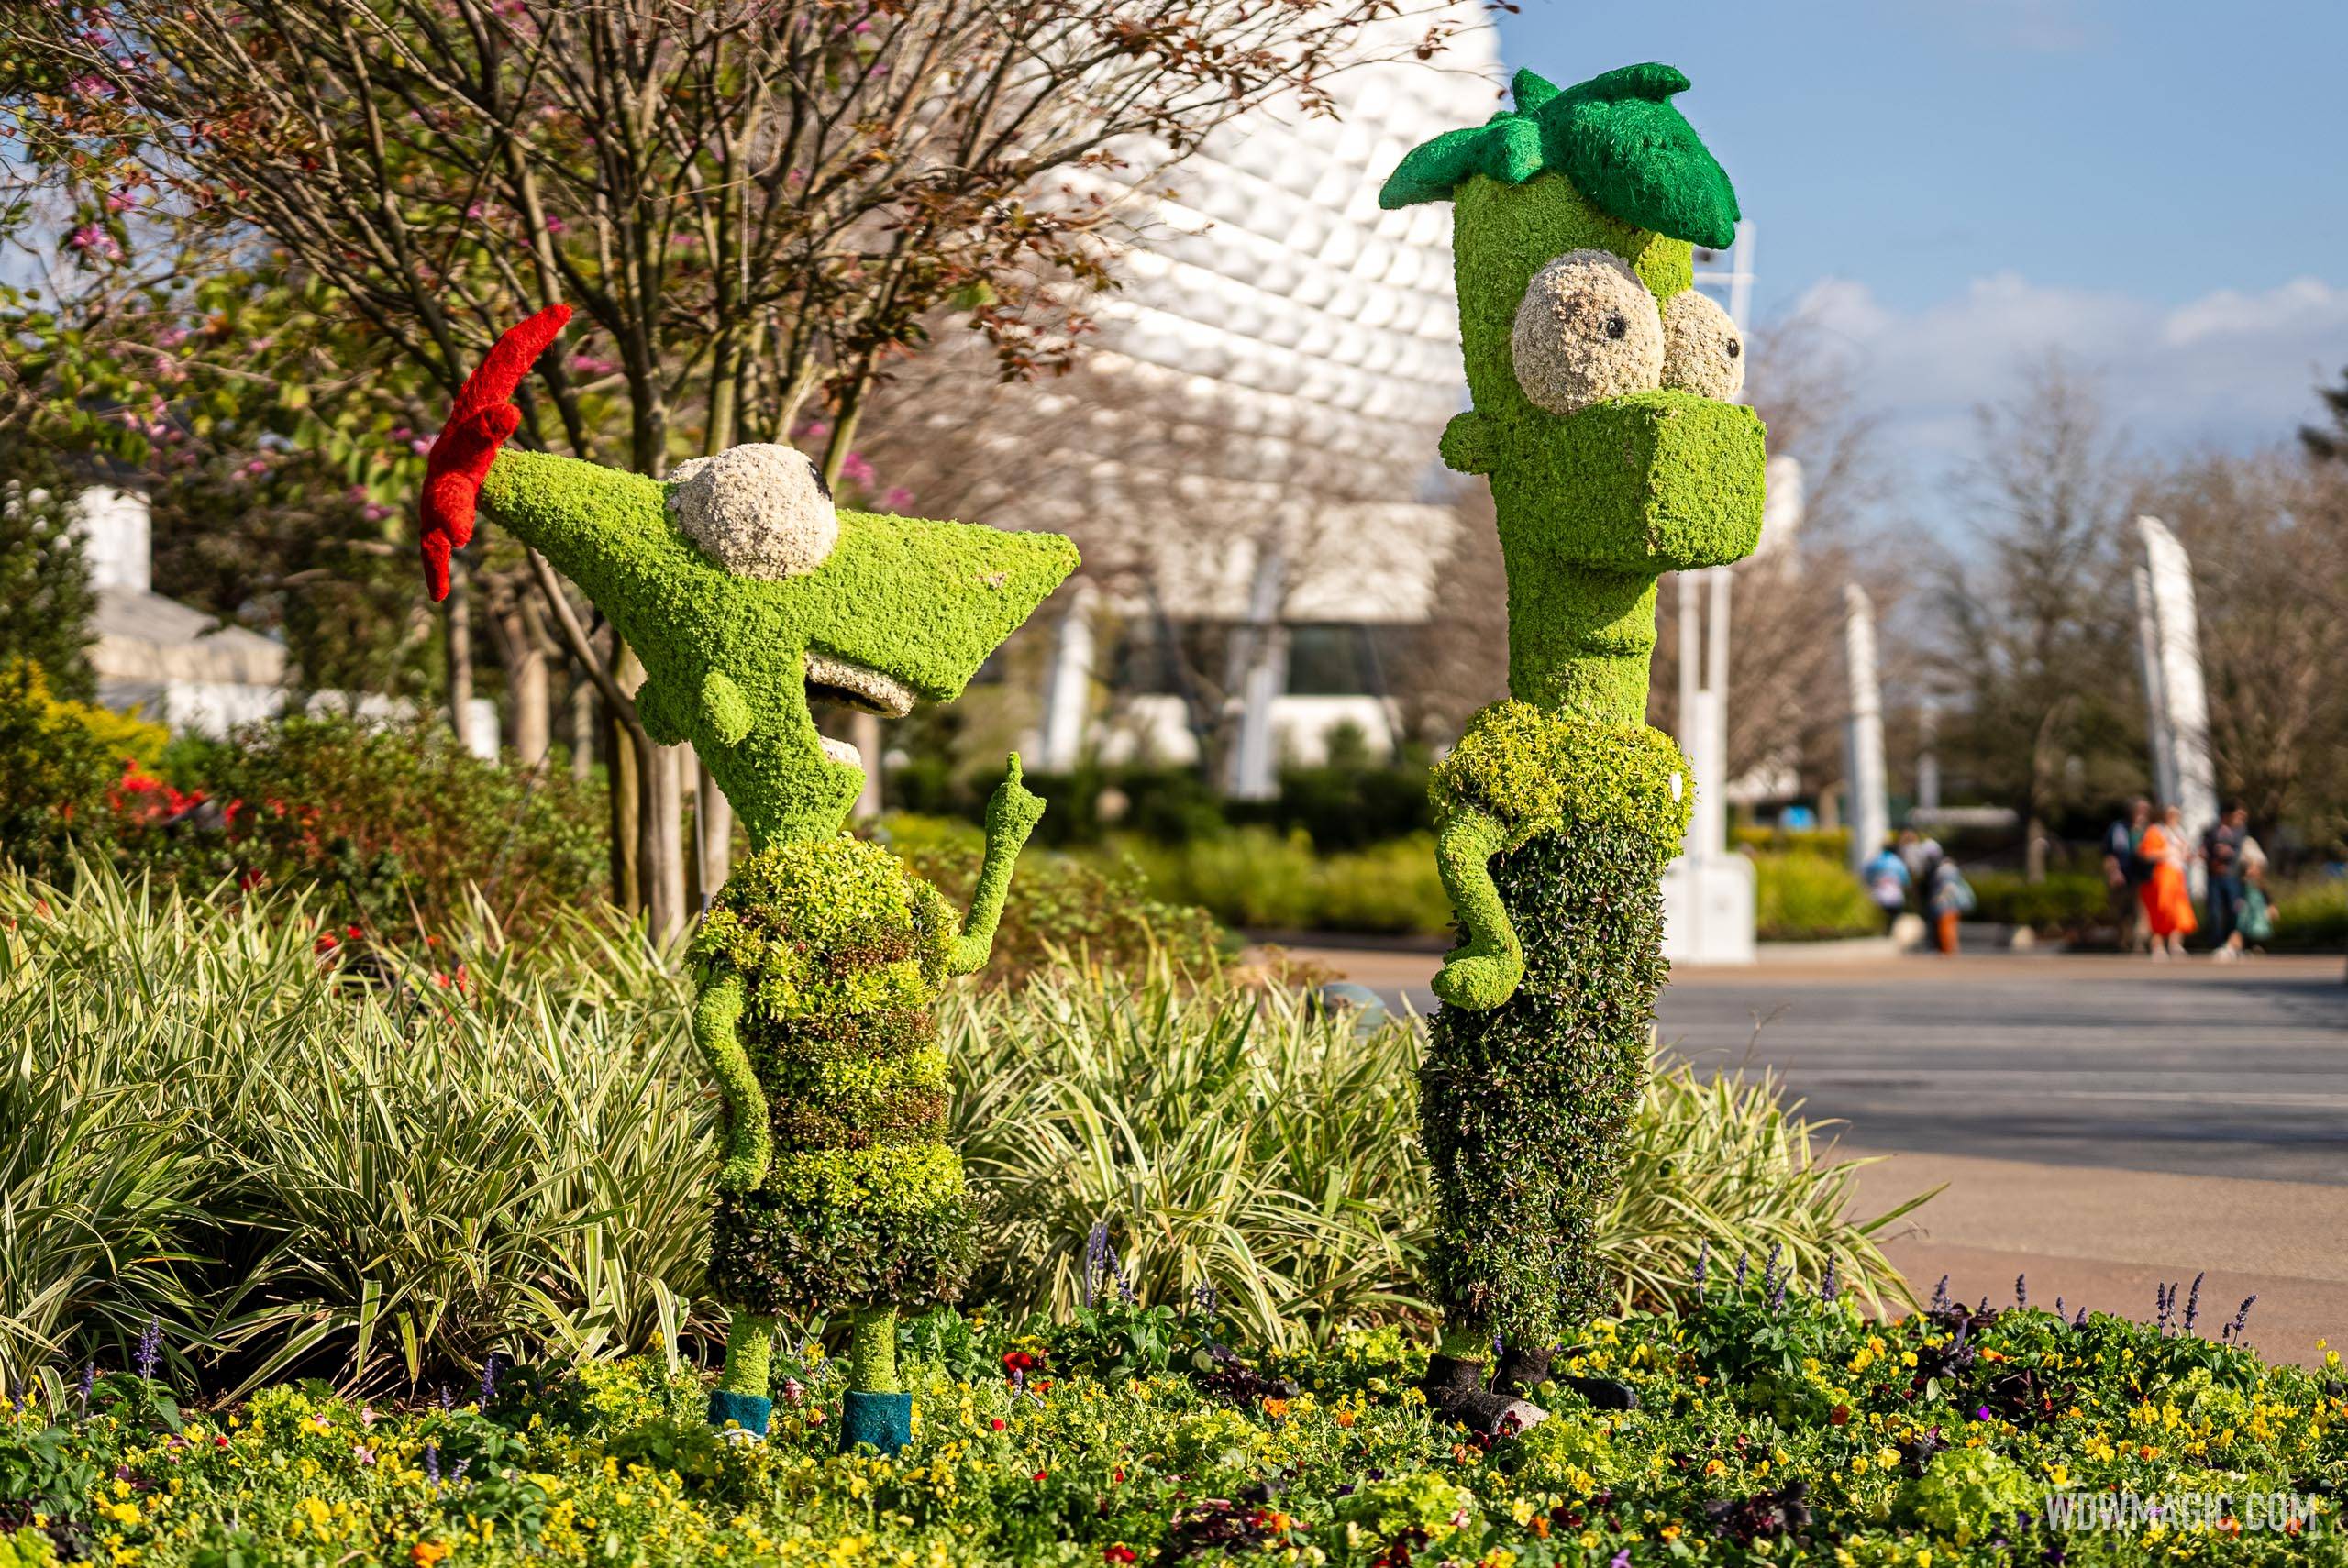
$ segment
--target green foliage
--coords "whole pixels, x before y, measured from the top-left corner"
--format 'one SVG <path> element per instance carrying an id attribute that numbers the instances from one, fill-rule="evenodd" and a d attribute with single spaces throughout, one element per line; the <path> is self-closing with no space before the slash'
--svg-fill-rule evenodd
<path id="1" fill-rule="evenodd" d="M 0 1234 L 0 1379 L 17 1387 L 45 1367 L 78 1368 L 91 1355 L 120 1364 L 150 1314 L 161 1320 L 170 1355 L 201 1360 L 206 1379 L 230 1387 L 300 1364 L 370 1387 L 463 1383 L 487 1351 L 593 1356 L 656 1344 L 694 1328 L 712 1150 L 677 977 L 630 933 L 574 922 L 545 935 L 549 963 L 534 964 L 479 921 L 414 958 L 371 943 L 318 944 L 301 903 L 128 887 L 98 870 L 69 899 L 23 881 L 0 882 L 0 1037 L 22 1045 L 0 1068 L 0 1185 L 15 1218 Z"/>
<path id="2" fill-rule="evenodd" d="M 2275 935 L 2267 945 L 2279 948 L 2335 949 L 2348 944 L 2348 878 L 2330 877 L 2285 885 L 2277 889 L 2273 908 Z"/>
<path id="3" fill-rule="evenodd" d="M 1466 808 L 1492 815 L 1508 832 L 1512 846 L 1578 822 L 1606 821 L 1636 838 L 1659 867 L 1676 854 L 1693 807 L 1693 780 L 1687 762 L 1671 738 L 1652 727 L 1610 724 L 1515 699 L 1488 707 L 1472 718 L 1457 746 L 1436 770 L 1431 787 L 1439 822 Z"/>
<path id="4" fill-rule="evenodd" d="M 1064 855 L 1030 850 L 1020 860 L 1017 878 L 995 936 L 985 979 L 996 984 L 1022 982 L 1063 957 L 1096 963 L 1113 970 L 1144 970 L 1161 958 L 1181 970 L 1211 966 L 1220 937 L 1207 911 L 1186 904 L 1179 885 L 1157 884 L 1128 859 Z M 968 823 L 899 813 L 884 821 L 886 845 L 955 905 L 965 905 L 974 893 L 982 859 L 982 835 Z"/>
<path id="5" fill-rule="evenodd" d="M 357 1405 L 315 1385 L 274 1387 L 173 1434 L 38 1390 L 25 1408 L 0 1410 L 0 1479 L 15 1454 L 40 1446 L 50 1527 L 0 1534 L 19 1562 L 47 1566 L 59 1551 L 164 1568 L 386 1562 L 471 1566 L 744 1563 L 799 1568 L 860 1562 L 1058 1568 L 1090 1562 L 1301 1560 L 1354 1568 L 1410 1561 L 1555 1568 L 1630 1561 L 1997 1568 L 2058 1560 L 2109 1568 L 2171 1558 L 2228 1568 L 2342 1562 L 2337 1500 L 2348 1457 L 2326 1371 L 2265 1365 L 2248 1352 L 2100 1316 L 2075 1330 L 2037 1310 L 1923 1313 L 1877 1322 L 1801 1279 L 1780 1304 L 1721 1281 L 1687 1313 L 1600 1321 L 1562 1370 L 1626 1382 L 1641 1408 L 1600 1412 L 1558 1391 L 1548 1421 L 1485 1447 L 1429 1415 L 1412 1384 L 1425 1359 L 1382 1333 L 1346 1333 L 1321 1351 L 1263 1356 L 1294 1390 L 1237 1393 L 1184 1364 L 1135 1365 L 1098 1337 L 938 1314 L 909 1324 L 898 1348 L 915 1413 L 908 1449 L 895 1458 L 841 1458 L 832 1408 L 847 1367 L 815 1348 L 792 1357 L 766 1443 L 726 1442 L 695 1419 L 703 1382 L 650 1357 L 508 1375 L 488 1405 Z M 2296 1532 L 2173 1518 L 2163 1532 L 2065 1529 L 2046 1518 L 2049 1494 L 2092 1497 L 2228 1493 L 2289 1493 L 2316 1510 Z M 1121 1306 L 1097 1315 L 1104 1327 L 1146 1316 Z"/>
<path id="6" fill-rule="evenodd" d="M 1877 934 L 1883 929 L 1884 916 L 1844 862 L 1806 849 L 1751 855 L 1755 871 L 1755 922 L 1758 934 L 1766 940 L 1789 941 L 1829 940 Z"/>
<path id="7" fill-rule="evenodd" d="M 372 1390 L 468 1386 L 483 1354 L 535 1360 L 709 1343 L 718 1326 L 703 1303 L 717 1118 L 686 1025 L 687 982 L 632 935 L 571 918 L 523 949 L 474 923 L 416 960 L 362 942 L 316 950 L 298 903 L 222 891 L 207 900 L 126 888 L 101 869 L 72 896 L 0 882 L 0 1037 L 24 1044 L 0 1074 L 0 1198 L 16 1219 L 0 1236 L 0 1382 L 124 1362 L 150 1314 L 162 1320 L 172 1375 L 229 1388 L 292 1364 Z M 1283 991 L 1237 990 L 1203 969 L 1189 983 L 1164 967 L 1046 976 L 1019 989 L 948 989 L 935 1034 L 954 1077 L 949 1126 L 982 1220 L 980 1295 L 991 1310 L 1070 1320 L 1085 1299 L 1087 1232 L 1106 1220 L 1143 1307 L 1187 1307 L 1193 1286 L 1210 1285 L 1248 1344 L 1329 1343 L 1350 1322 L 1425 1318 L 1420 1275 L 1433 1214 L 1412 1088 L 1422 1038 L 1401 1024 L 1357 1039 L 1350 1022 Z M 1628 1178 L 1598 1222 L 1602 1298 L 1649 1307 L 1683 1293 L 1700 1247 L 1717 1260 L 1780 1242 L 1806 1265 L 1834 1253 L 1854 1283 L 1898 1295 L 1852 1202 L 1852 1165 L 1821 1151 L 1775 1087 L 1664 1075 L 1653 1082 L 1625 1141 Z"/>
<path id="8" fill-rule="evenodd" d="M 1740 210 L 1727 177 L 1669 99 L 1690 86 L 1687 77 L 1668 65 L 1651 63 L 1621 68 L 1563 90 L 1528 71 L 1519 71 L 1512 83 L 1516 108 L 1498 114 L 1483 127 L 1449 132 L 1410 151 L 1379 194 L 1385 209 L 1452 198 L 1461 184 L 1478 175 L 1508 185 L 1521 184 L 1546 171 L 1558 171 L 1601 211 L 1622 222 L 1719 249 L 1732 244 Z"/>
<path id="9" fill-rule="evenodd" d="M 1756 826 L 1732 823 L 1729 836 L 1733 847 L 1760 854 L 1800 853 L 1847 865 L 1850 834 L 1847 828 L 1791 829 L 1780 826 Z"/>
<path id="10" fill-rule="evenodd" d="M 1448 1005 L 1437 1012 L 1420 1074 L 1423 1141 L 1435 1176 L 1440 1243 L 1430 1263 L 1447 1328 L 1520 1343 L 1553 1343 L 1600 1309 L 1606 1277 L 1597 1256 L 1597 1220 L 1617 1188 L 1627 1138 L 1641 1098 L 1655 998 L 1667 972 L 1660 955 L 1662 911 L 1658 878 L 1667 856 L 1635 820 L 1575 813 L 1492 861 L 1492 879 L 1523 943 L 1523 979 L 1500 1005 L 1479 1010 Z"/>
<path id="11" fill-rule="evenodd" d="M 88 625 L 97 605 L 82 539 L 74 528 L 72 488 L 55 457 L 13 432 L 0 443 L 0 666 L 23 661 L 42 669 L 58 696 L 86 701 L 94 692 L 94 678 L 84 651 L 92 639 Z"/>
<path id="12" fill-rule="evenodd" d="M 54 876 L 66 870 L 75 840 L 102 846 L 109 833 L 106 793 L 121 772 L 120 762 L 91 727 L 50 698 L 42 672 L 30 663 L 0 663 L 0 856 L 20 867 Z"/>
<path id="13" fill-rule="evenodd" d="M 1998 1534 L 2003 1522 L 2017 1514 L 2043 1506 L 2044 1488 L 2041 1483 L 2006 1457 L 1991 1450 L 1958 1448 L 1936 1458 L 1923 1474 L 1903 1485 L 1897 1507 L 1933 1534 L 1964 1546 L 1981 1537 Z"/>
<path id="14" fill-rule="evenodd" d="M 1450 923 L 1450 908 L 1434 865 L 1432 835 L 1423 832 L 1350 852 L 1323 854 L 1300 827 L 1279 836 L 1268 829 L 1251 826 L 1175 845 L 1120 838 L 1113 847 L 1123 864 L 1137 868 L 1154 892 L 1175 904 L 1196 904 L 1228 924 L 1261 929 L 1384 933 L 1440 933 Z"/>
<path id="15" fill-rule="evenodd" d="M 2034 884 L 2017 872 L 1982 872 L 1966 878 L 1976 893 L 1975 919 L 2029 927 L 2043 936 L 2076 935 L 2092 927 L 2109 927 L 2110 904 L 2110 886 L 2099 871 L 2054 871 Z"/>
<path id="16" fill-rule="evenodd" d="M 944 1124 L 946 1064 L 928 1017 L 960 925 L 938 891 L 878 845 L 844 837 L 770 844 L 737 867 L 692 945 L 692 960 L 710 976 L 739 976 L 748 1001 L 736 1026 L 758 1093 L 729 1101 L 728 1119 L 769 1118 L 771 1155 L 754 1184 L 724 1186 L 714 1221 L 710 1285 L 727 1307 L 765 1315 L 815 1316 L 854 1302 L 923 1305 L 956 1293 L 971 1253 L 962 1163 L 939 1136 Z M 729 1041 L 713 1052 L 722 1077 L 730 1072 Z"/>
<path id="17" fill-rule="evenodd" d="M 823 752 L 809 707 L 804 662 L 810 646 L 891 677 L 933 701 L 957 696 L 982 661 L 1078 564 L 1074 547 L 1061 536 L 840 511 L 838 540 L 820 567 L 780 580 L 737 577 L 693 547 L 667 513 L 668 487 L 646 478 L 559 457 L 510 449 L 499 456 L 482 490 L 482 507 L 578 583 L 645 660 L 648 675 L 637 700 L 648 729 L 660 742 L 690 741 L 741 816 L 755 845 L 836 833 L 862 783 L 860 770 Z M 735 696 L 713 710 L 703 702 L 711 673 L 724 675 Z"/>
<path id="18" fill-rule="evenodd" d="M 472 756 L 442 725 L 427 720 L 387 727 L 338 716 L 296 717 L 243 729 L 227 744 L 180 743 L 166 762 L 177 782 L 207 794 L 217 809 L 194 820 L 125 838 L 127 863 L 172 876 L 192 892 L 223 879 L 305 891 L 318 913 L 338 926 L 355 922 L 370 932 L 429 931 L 460 923 L 478 900 L 509 934 L 521 938 L 559 922 L 562 911 L 593 904 L 607 875 L 600 810 L 587 788 L 551 769 L 530 775 Z"/>

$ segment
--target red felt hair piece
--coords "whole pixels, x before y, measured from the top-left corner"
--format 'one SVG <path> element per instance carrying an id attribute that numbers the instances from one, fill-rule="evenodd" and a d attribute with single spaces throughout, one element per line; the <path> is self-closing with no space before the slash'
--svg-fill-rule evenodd
<path id="1" fill-rule="evenodd" d="M 421 505 L 421 549 L 429 596 L 435 602 L 445 600 L 449 589 L 449 563 L 452 552 L 471 541 L 479 491 L 502 444 L 518 425 L 521 415 L 511 401 L 514 392 L 570 317 L 570 307 L 557 303 L 505 331 L 460 389 L 450 414 L 429 454 Z"/>

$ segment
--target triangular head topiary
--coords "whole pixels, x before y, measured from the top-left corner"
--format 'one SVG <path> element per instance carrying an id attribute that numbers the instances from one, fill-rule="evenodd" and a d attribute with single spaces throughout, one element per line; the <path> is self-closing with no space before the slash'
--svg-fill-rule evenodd
<path id="1" fill-rule="evenodd" d="M 1409 152 L 1380 191 L 1379 204 L 1388 209 L 1450 198 L 1459 185 L 1479 173 L 1505 184 L 1521 184 L 1545 171 L 1557 171 L 1607 216 L 1692 244 L 1722 248 L 1733 243 L 1740 209 L 1727 175 L 1670 99 L 1689 87 L 1689 78 L 1670 65 L 1651 62 L 1620 68 L 1563 90 L 1529 71 L 1519 71 L 1512 83 L 1516 107 L 1501 112 L 1484 126 L 1446 132 Z"/>

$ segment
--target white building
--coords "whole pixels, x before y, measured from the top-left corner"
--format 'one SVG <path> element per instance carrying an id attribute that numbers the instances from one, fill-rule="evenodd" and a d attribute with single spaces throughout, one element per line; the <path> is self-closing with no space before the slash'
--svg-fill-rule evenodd
<path id="1" fill-rule="evenodd" d="M 138 489 L 94 483 L 77 497 L 78 523 L 98 602 L 91 625 L 96 638 L 88 651 L 102 705 L 143 716 L 172 730 L 221 739 L 238 725 L 275 718 L 287 704 L 288 660 L 282 645 L 242 627 L 219 625 L 213 616 L 152 591 L 151 521 L 148 496 Z M 305 702 L 308 712 L 341 710 L 370 720 L 391 721 L 412 715 L 413 706 L 380 696 L 316 691 Z M 500 724 L 494 702 L 476 698 L 471 709 L 471 748 L 479 756 L 496 757 Z"/>
<path id="2" fill-rule="evenodd" d="M 1121 258 L 1125 284 L 1098 303 L 1099 346 L 1073 384 L 1036 388 L 1037 419 L 1009 422 L 1029 464 L 1053 482 L 1001 495 L 1002 519 L 1075 535 L 1105 595 L 1070 598 L 1061 625 L 1038 766 L 1066 768 L 1090 747 L 1113 760 L 1145 753 L 1175 764 L 1197 759 L 1184 700 L 1168 689 L 1152 629 L 1212 635 L 1242 720 L 1234 788 L 1266 792 L 1280 760 L 1313 761 L 1333 725 L 1351 723 L 1379 751 L 1392 746 L 1397 721 L 1379 661 L 1378 629 L 1425 620 L 1453 525 L 1435 451 L 1444 425 L 1465 403 L 1446 206 L 1380 211 L 1378 188 L 1409 149 L 1445 130 L 1483 122 L 1500 106 L 1497 38 L 1480 6 L 1454 5 L 1365 28 L 1359 64 L 1326 79 L 1335 118 L 1270 105 L 1218 128 L 1195 155 L 1161 178 L 1147 146 L 1121 149 L 1129 165 L 1108 189 L 1128 211 L 1135 244 Z M 1460 28 L 1433 65 L 1412 58 L 1411 47 L 1439 18 Z M 1123 649 L 1102 646 L 1090 623 L 1104 610 L 1124 629 Z M 1120 689 L 1102 720 L 1094 713 L 1112 674 Z"/>

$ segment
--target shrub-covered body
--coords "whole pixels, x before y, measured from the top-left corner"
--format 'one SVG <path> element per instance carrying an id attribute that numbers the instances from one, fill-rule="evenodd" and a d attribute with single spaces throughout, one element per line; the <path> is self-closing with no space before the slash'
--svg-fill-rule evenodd
<path id="1" fill-rule="evenodd" d="M 707 995 L 740 996 L 737 1031 L 769 1112 L 770 1164 L 756 1186 L 721 1193 L 714 1221 L 710 1284 L 724 1300 L 759 1314 L 809 1320 L 845 1301 L 920 1307 L 953 1297 L 969 1267 L 969 1225 L 961 1162 L 946 1142 L 947 1070 L 932 1010 L 960 923 L 941 896 L 885 849 L 847 838 L 771 845 L 736 869 L 692 945 Z"/>
<path id="2" fill-rule="evenodd" d="M 1442 1242 L 1434 1260 L 1435 1293 L 1450 1315 L 1471 1322 L 1477 1343 L 1548 1344 L 1600 1309 L 1604 1273 L 1593 1253 L 1598 1219 L 1610 1200 L 1642 1094 L 1654 1004 L 1663 979 L 1659 878 L 1687 823 L 1686 768 L 1677 746 L 1659 732 L 1552 714 L 1513 701 L 1481 712 L 1435 777 L 1434 791 L 1445 818 L 1498 823 L 1507 836 L 1489 865 L 1493 894 L 1510 928 L 1524 934 L 1523 977 L 1498 1007 L 1440 1009 L 1421 1077 L 1423 1137 L 1436 1179 Z"/>
<path id="3" fill-rule="evenodd" d="M 1504 1396 L 1541 1381 L 1551 1346 L 1595 1310 L 1593 1236 L 1624 1157 L 1656 992 L 1662 981 L 1660 878 L 1684 831 L 1694 785 L 1675 745 L 1643 723 L 1659 575 L 1740 559 L 1758 541 L 1765 460 L 1760 421 L 1731 400 L 1742 382 L 1742 341 L 1723 312 L 1692 292 L 1692 246 L 1729 244 L 1738 211 L 1725 176 L 1668 100 L 1689 83 L 1671 67 L 1643 64 L 1562 90 L 1525 72 L 1515 80 L 1515 109 L 1412 150 L 1380 194 L 1385 206 L 1451 199 L 1465 366 L 1474 405 L 1445 430 L 1441 455 L 1453 469 L 1489 477 L 1509 584 L 1511 701 L 1482 712 L 1433 780 L 1439 867 L 1464 938 L 1434 982 L 1441 1001 L 1421 1076 L 1423 1128 L 1443 1216 L 1431 1269 L 1446 1331 L 1428 1393 L 1443 1408 L 1486 1424 L 1539 1417 Z M 1499 1397 L 1482 1389 L 1496 1334 L 1515 1359 L 1501 1363 Z"/>

